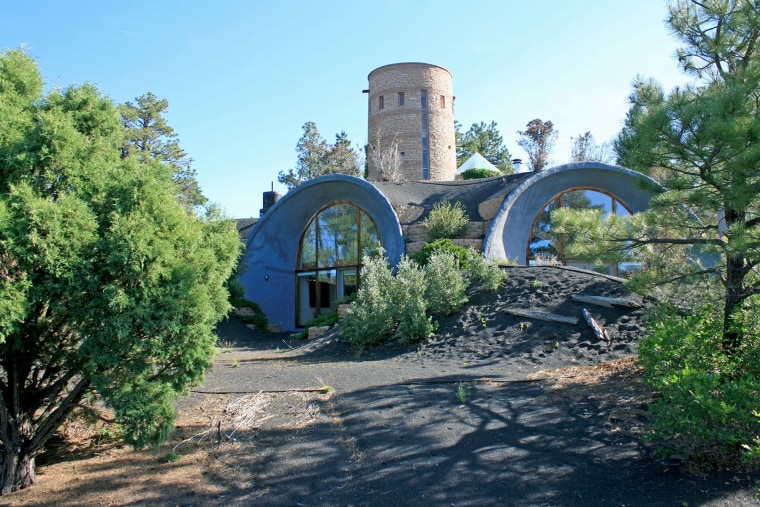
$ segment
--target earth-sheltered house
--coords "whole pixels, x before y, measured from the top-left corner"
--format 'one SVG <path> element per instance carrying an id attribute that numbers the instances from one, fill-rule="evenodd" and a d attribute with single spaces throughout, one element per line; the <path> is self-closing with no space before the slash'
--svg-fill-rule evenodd
<path id="1" fill-rule="evenodd" d="M 551 230 L 550 211 L 560 205 L 599 209 L 605 213 L 628 214 L 646 210 L 656 186 L 648 177 L 628 169 L 599 163 L 573 163 L 544 170 L 476 180 L 457 180 L 451 74 L 439 66 L 417 63 L 401 63 L 378 68 L 369 74 L 369 146 L 368 179 L 336 174 L 313 179 L 295 188 L 281 198 L 273 192 L 266 192 L 260 219 L 251 227 L 251 220 L 240 223 L 251 230 L 247 236 L 241 276 L 247 298 L 258 303 L 270 323 L 283 330 L 295 330 L 316 315 L 334 307 L 337 300 L 356 291 L 361 282 L 360 271 L 365 258 L 382 249 L 393 266 L 406 254 L 416 253 L 428 238 L 423 222 L 436 203 L 463 203 L 470 221 L 466 232 L 454 242 L 480 250 L 488 260 L 510 260 L 524 265 L 552 263 L 591 268 L 584 261 L 566 256 L 563 238 Z M 611 274 L 622 274 L 623 266 L 608 266 Z"/>

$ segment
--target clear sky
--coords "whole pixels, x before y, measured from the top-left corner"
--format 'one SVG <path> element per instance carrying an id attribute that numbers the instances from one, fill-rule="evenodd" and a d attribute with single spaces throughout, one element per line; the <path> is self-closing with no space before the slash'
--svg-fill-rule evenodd
<path id="1" fill-rule="evenodd" d="M 686 81 L 673 56 L 678 44 L 664 23 L 667 12 L 665 0 L 470 0 L 309 1 L 281 0 L 132 0 L 125 2 L 94 0 L 4 1 L 0 13 L 0 50 L 24 46 L 38 62 L 48 88 L 90 82 L 116 102 L 130 101 L 149 91 L 170 102 L 167 119 L 179 135 L 181 145 L 193 159 L 203 193 L 234 217 L 258 216 L 264 190 L 286 191 L 277 181 L 278 172 L 296 166 L 295 146 L 307 121 L 315 122 L 321 135 L 330 142 L 343 129 L 353 144 L 363 147 L 367 138 L 367 75 L 376 67 L 399 62 L 423 62 L 439 65 L 452 71 L 456 118 L 466 131 L 472 123 L 495 121 L 513 158 L 527 158 L 517 144 L 518 132 L 533 118 L 552 121 L 560 135 L 551 160 L 555 165 L 569 161 L 572 138 L 590 130 L 599 143 L 613 138 L 622 127 L 635 76 L 655 77 L 668 90 Z"/>

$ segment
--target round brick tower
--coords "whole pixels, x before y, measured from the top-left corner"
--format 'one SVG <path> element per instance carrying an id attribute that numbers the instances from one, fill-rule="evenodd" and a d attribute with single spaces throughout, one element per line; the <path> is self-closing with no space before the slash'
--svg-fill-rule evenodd
<path id="1" fill-rule="evenodd" d="M 436 65 L 421 63 L 398 63 L 377 68 L 368 75 L 369 89 L 364 91 L 368 94 L 368 180 L 373 181 L 381 180 L 402 181 L 450 181 L 455 179 L 456 167 L 455 127 L 453 106 L 452 75 L 448 70 Z"/>

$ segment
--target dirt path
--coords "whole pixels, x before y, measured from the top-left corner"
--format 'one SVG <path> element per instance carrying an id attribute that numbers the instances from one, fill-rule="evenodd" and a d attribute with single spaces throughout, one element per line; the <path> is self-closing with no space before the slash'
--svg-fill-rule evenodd
<path id="1" fill-rule="evenodd" d="M 332 362 L 305 361 L 300 354 L 237 350 L 220 356 L 203 389 L 182 402 L 180 422 L 170 442 L 157 451 L 133 452 L 103 445 L 82 460 L 64 461 L 41 468 L 39 482 L 31 489 L 8 496 L 4 505 L 299 505 L 311 506 L 356 505 L 607 505 L 702 505 L 719 506 L 756 505 L 754 484 L 760 477 L 756 474 L 722 474 L 699 478 L 657 462 L 640 438 L 648 420 L 644 408 L 651 395 L 641 384 L 633 361 L 620 361 L 613 366 L 567 369 L 557 373 L 541 372 L 541 380 L 503 381 L 485 380 L 478 368 L 464 368 L 457 374 L 404 377 L 401 368 L 386 381 L 353 385 L 362 370 L 388 371 L 396 360 Z M 226 385 L 245 386 L 249 376 L 263 380 L 250 393 L 221 391 Z M 173 447 L 180 459 L 172 463 L 163 462 Z M 327 393 L 321 380 L 330 379 L 333 389 Z M 279 388 L 266 393 L 267 383 Z"/>

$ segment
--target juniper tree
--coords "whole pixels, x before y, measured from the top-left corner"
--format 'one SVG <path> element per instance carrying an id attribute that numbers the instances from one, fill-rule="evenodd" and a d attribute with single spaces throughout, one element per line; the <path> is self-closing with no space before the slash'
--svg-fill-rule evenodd
<path id="1" fill-rule="evenodd" d="M 239 253 L 239 241 L 232 221 L 202 219 L 187 213 L 179 201 L 172 169 L 154 158 L 120 157 L 125 133 L 116 106 L 91 85 L 74 86 L 44 94 L 36 63 L 21 51 L 8 51 L 0 57 L 0 494 L 26 487 L 35 481 L 35 458 L 62 422 L 88 399 L 112 410 L 124 441 L 135 446 L 158 443 L 169 434 L 175 415 L 173 400 L 191 384 L 200 381 L 212 355 L 215 338 L 212 327 L 229 310 L 225 285 Z"/>

